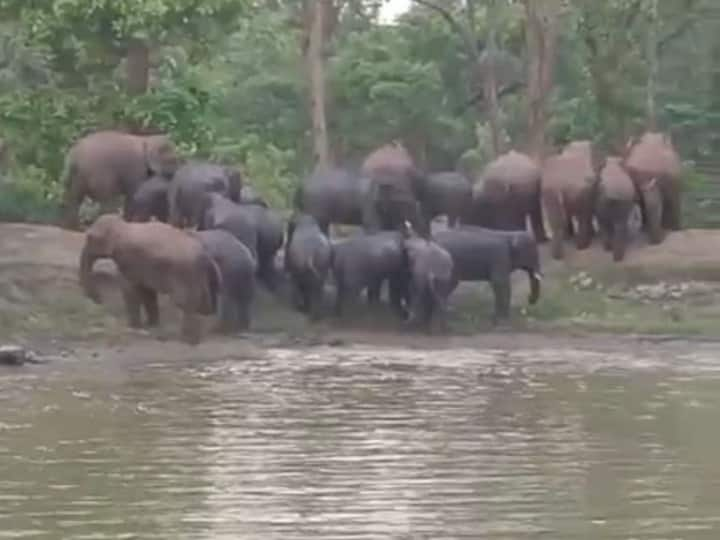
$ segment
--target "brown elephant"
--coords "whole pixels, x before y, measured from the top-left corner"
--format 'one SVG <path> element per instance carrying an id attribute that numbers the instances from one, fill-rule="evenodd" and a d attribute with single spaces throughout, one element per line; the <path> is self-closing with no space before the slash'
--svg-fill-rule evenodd
<path id="1" fill-rule="evenodd" d="M 93 265 L 97 259 L 108 258 L 115 262 L 121 278 L 122 291 L 129 325 L 135 328 L 141 326 L 141 307 L 145 310 L 148 326 L 157 326 L 159 322 L 158 294 L 168 294 L 183 313 L 181 332 L 185 341 L 196 345 L 200 340 L 200 322 L 197 316 L 214 314 L 217 306 L 218 293 L 222 282 L 220 270 L 197 237 L 161 222 L 131 223 L 114 214 L 103 214 L 87 229 L 85 242 L 80 258 L 80 283 L 88 297 L 100 304 L 101 299 L 91 275 Z"/>
<path id="2" fill-rule="evenodd" d="M 541 202 L 541 169 L 530 157 L 515 150 L 511 150 L 497 158 L 485 167 L 480 178 L 473 187 L 472 207 L 468 215 L 463 218 L 463 223 L 499 230 L 526 230 L 529 216 L 533 233 L 537 242 L 548 241 L 543 221 L 543 212 Z"/>
<path id="3" fill-rule="evenodd" d="M 637 142 L 631 139 L 626 148 L 627 154 L 623 164 L 633 181 L 639 196 L 645 225 L 650 242 L 656 244 L 663 240 L 664 230 L 676 231 L 681 229 L 681 161 L 669 135 L 657 132 L 645 132 Z"/>
<path id="4" fill-rule="evenodd" d="M 428 227 L 421 208 L 420 200 L 425 179 L 404 145 L 398 142 L 394 142 L 376 149 L 367 156 L 361 167 L 361 175 L 369 180 L 361 205 L 363 226 L 369 232 L 391 229 L 400 229 L 405 221 L 409 221 L 416 230 L 427 232 Z"/>
<path id="5" fill-rule="evenodd" d="M 600 174 L 600 179 L 597 190 L 596 215 L 606 250 L 612 250 L 614 261 L 620 261 L 624 258 L 629 238 L 630 217 L 635 203 L 635 190 L 632 180 L 622 165 L 622 157 L 608 157 Z"/>
<path id="6" fill-rule="evenodd" d="M 599 169 L 591 141 L 575 141 L 568 144 L 561 153 L 550 157 L 544 163 L 542 173 L 542 198 L 552 233 L 552 245 L 551 252 L 554 259 L 562 259 L 564 255 L 564 243 L 566 236 L 573 235 L 574 224 L 573 219 L 577 221 L 576 249 L 586 249 L 592 242 L 593 232 L 594 202 Z"/>
<path id="7" fill-rule="evenodd" d="M 64 224 L 67 228 L 78 229 L 78 209 L 86 196 L 100 203 L 105 211 L 114 197 L 121 195 L 125 196 L 124 217 L 129 218 L 130 199 L 139 185 L 153 175 L 160 176 L 169 180 L 179 166 L 179 159 L 174 145 L 166 135 L 153 135 L 143 136 L 124 133 L 117 131 L 99 131 L 83 137 L 74 144 L 67 154 L 63 173 L 65 189 L 63 205 Z"/>

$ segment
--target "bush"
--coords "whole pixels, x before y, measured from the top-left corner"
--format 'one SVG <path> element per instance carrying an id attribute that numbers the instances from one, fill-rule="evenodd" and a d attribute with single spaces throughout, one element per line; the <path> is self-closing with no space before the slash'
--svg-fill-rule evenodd
<path id="1" fill-rule="evenodd" d="M 7 222 L 25 222 L 49 224 L 56 223 L 59 217 L 59 205 L 60 193 L 57 183 L 50 182 L 45 171 L 36 167 L 27 167 L 4 176 L 0 181 L 0 221 Z"/>

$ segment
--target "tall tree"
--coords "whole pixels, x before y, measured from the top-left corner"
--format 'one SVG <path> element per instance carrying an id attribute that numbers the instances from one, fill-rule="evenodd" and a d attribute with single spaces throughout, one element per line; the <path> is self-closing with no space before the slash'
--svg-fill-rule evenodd
<path id="1" fill-rule="evenodd" d="M 306 24 L 306 44 L 304 52 L 307 76 L 309 83 L 309 95 L 312 124 L 312 134 L 315 166 L 326 167 L 330 164 L 330 149 L 327 131 L 326 108 L 325 48 L 327 40 L 327 34 L 331 17 L 336 17 L 332 0 L 305 0 Z"/>
<path id="2" fill-rule="evenodd" d="M 533 0 L 523 0 L 526 13 L 526 38 L 528 57 L 528 152 L 537 159 L 542 159 L 546 151 L 546 140 L 547 106 L 549 95 L 552 89 L 558 31 L 558 20 L 561 8 L 559 0 L 544 0 L 540 2 Z"/>

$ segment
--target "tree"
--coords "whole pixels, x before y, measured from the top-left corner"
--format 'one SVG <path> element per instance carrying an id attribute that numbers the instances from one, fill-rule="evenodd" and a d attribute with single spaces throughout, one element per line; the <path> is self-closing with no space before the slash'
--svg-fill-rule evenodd
<path id="1" fill-rule="evenodd" d="M 327 167 L 330 162 L 330 151 L 327 131 L 326 110 L 325 52 L 327 38 L 326 33 L 328 29 L 328 18 L 332 16 L 334 7 L 331 0 L 305 0 L 305 9 L 308 14 L 305 18 L 307 27 L 306 32 L 307 37 L 304 53 L 307 74 L 309 81 L 309 95 L 312 124 L 312 135 L 314 151 L 314 159 L 316 166 Z"/>
<path id="2" fill-rule="evenodd" d="M 542 159 L 546 151 L 546 145 L 547 103 L 553 82 L 558 26 L 558 20 L 560 13 L 559 0 L 546 0 L 539 2 L 532 0 L 523 0 L 526 13 L 526 38 L 528 57 L 528 149 L 530 154 L 538 159 Z"/>

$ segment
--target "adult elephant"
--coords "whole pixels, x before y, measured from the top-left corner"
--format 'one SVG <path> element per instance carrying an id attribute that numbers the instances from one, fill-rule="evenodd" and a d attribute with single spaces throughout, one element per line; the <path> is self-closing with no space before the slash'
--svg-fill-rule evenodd
<path id="1" fill-rule="evenodd" d="M 446 215 L 448 219 L 448 226 L 455 227 L 461 218 L 468 215 L 472 205 L 473 188 L 469 180 L 462 173 L 450 171 L 431 174 L 427 177 L 420 201 L 426 219 L 430 221 L 437 216 Z"/>
<path id="2" fill-rule="evenodd" d="M 681 229 L 681 191 L 682 187 L 681 170 L 681 161 L 669 135 L 657 132 L 645 132 L 637 142 L 631 140 L 628 144 L 626 157 L 623 164 L 633 181 L 639 195 L 646 229 L 650 242 L 656 244 L 662 242 L 665 231 L 676 231 Z"/>
<path id="3" fill-rule="evenodd" d="M 576 248 L 580 250 L 585 249 L 591 244 L 593 235 L 594 204 L 598 177 L 598 163 L 591 141 L 575 141 L 568 144 L 561 153 L 550 157 L 544 163 L 542 173 L 542 197 L 552 233 L 552 245 L 551 252 L 554 259 L 562 259 L 564 255 L 564 244 L 566 236 L 574 232 L 575 225 L 572 220 L 577 220 Z"/>
<path id="4" fill-rule="evenodd" d="M 256 231 L 257 241 L 256 247 L 258 267 L 257 271 L 258 276 L 269 290 L 273 291 L 277 290 L 279 277 L 276 267 L 276 257 L 284 242 L 284 222 L 279 213 L 261 204 L 241 202 L 239 206 L 244 213 L 250 217 L 250 221 Z"/>
<path id="5" fill-rule="evenodd" d="M 65 227 L 77 230 L 79 208 L 86 196 L 100 203 L 105 211 L 109 210 L 108 205 L 118 195 L 124 195 L 124 217 L 129 218 L 129 200 L 137 188 L 153 174 L 169 180 L 179 167 L 179 159 L 174 145 L 166 135 L 155 135 L 143 136 L 114 131 L 99 131 L 81 138 L 70 149 L 65 160 L 63 175 L 65 190 L 63 202 L 63 219 Z"/>
<path id="6" fill-rule="evenodd" d="M 218 266 L 222 277 L 222 285 L 219 291 L 218 306 L 218 314 L 220 321 L 220 331 L 228 333 L 246 330 L 250 327 L 251 319 L 250 309 L 253 301 L 256 287 L 255 276 L 257 268 L 257 264 L 249 249 L 231 234 L 222 230 L 208 230 L 193 233 L 201 242 L 209 254 Z"/>
<path id="7" fill-rule="evenodd" d="M 407 149 L 400 143 L 395 142 L 383 146 L 370 153 L 365 159 L 361 168 L 361 175 L 369 179 L 369 186 L 363 206 L 363 225 L 366 231 L 371 233 L 383 230 L 401 230 L 407 220 L 416 231 L 427 232 L 429 227 L 424 218 L 420 202 L 422 198 L 426 180 L 424 176 L 416 166 Z"/>
<path id="8" fill-rule="evenodd" d="M 299 212 L 313 216 L 324 233 L 329 234 L 329 224 L 336 223 L 350 225 L 363 225 L 363 205 L 368 196 L 370 184 L 369 179 L 361 177 L 357 172 L 345 168 L 332 168 L 318 168 L 310 176 L 306 177 L 296 191 L 294 205 Z"/>
<path id="9" fill-rule="evenodd" d="M 192 227 L 198 224 L 208 202 L 207 194 L 212 192 L 220 194 L 235 202 L 239 202 L 242 185 L 242 177 L 239 171 L 233 168 L 214 163 L 199 161 L 193 161 L 185 164 L 178 169 L 174 175 L 168 191 L 169 220 L 171 224 L 181 228 L 187 226 Z"/>
<path id="10" fill-rule="evenodd" d="M 103 258 L 113 259 L 117 267 L 121 278 L 122 291 L 129 325 L 136 328 L 142 326 L 141 309 L 145 310 L 147 326 L 157 326 L 159 322 L 158 294 L 168 294 L 183 313 L 181 331 L 184 340 L 191 344 L 197 344 L 200 340 L 200 322 L 197 315 L 211 315 L 216 311 L 218 291 L 222 282 L 220 270 L 198 239 L 183 231 L 161 222 L 139 223 L 130 223 L 113 214 L 103 214 L 87 230 L 85 243 L 80 256 L 80 282 L 86 294 L 97 303 L 101 302 L 99 292 L 95 286 L 91 274 L 94 261 Z"/>
<path id="11" fill-rule="evenodd" d="M 622 166 L 620 157 L 608 157 L 600 175 L 596 205 L 596 216 L 603 238 L 604 248 L 608 251 L 612 250 L 614 261 L 620 261 L 624 258 L 629 238 L 629 231 L 631 214 L 635 203 L 635 190 L 632 180 Z"/>
<path id="12" fill-rule="evenodd" d="M 485 167 L 480 178 L 473 187 L 471 212 L 463 219 L 463 223 L 501 230 L 527 230 L 526 220 L 529 216 L 535 239 L 539 242 L 548 241 L 544 226 L 541 199 L 541 169 L 530 157 L 514 150 L 497 158 Z"/>

